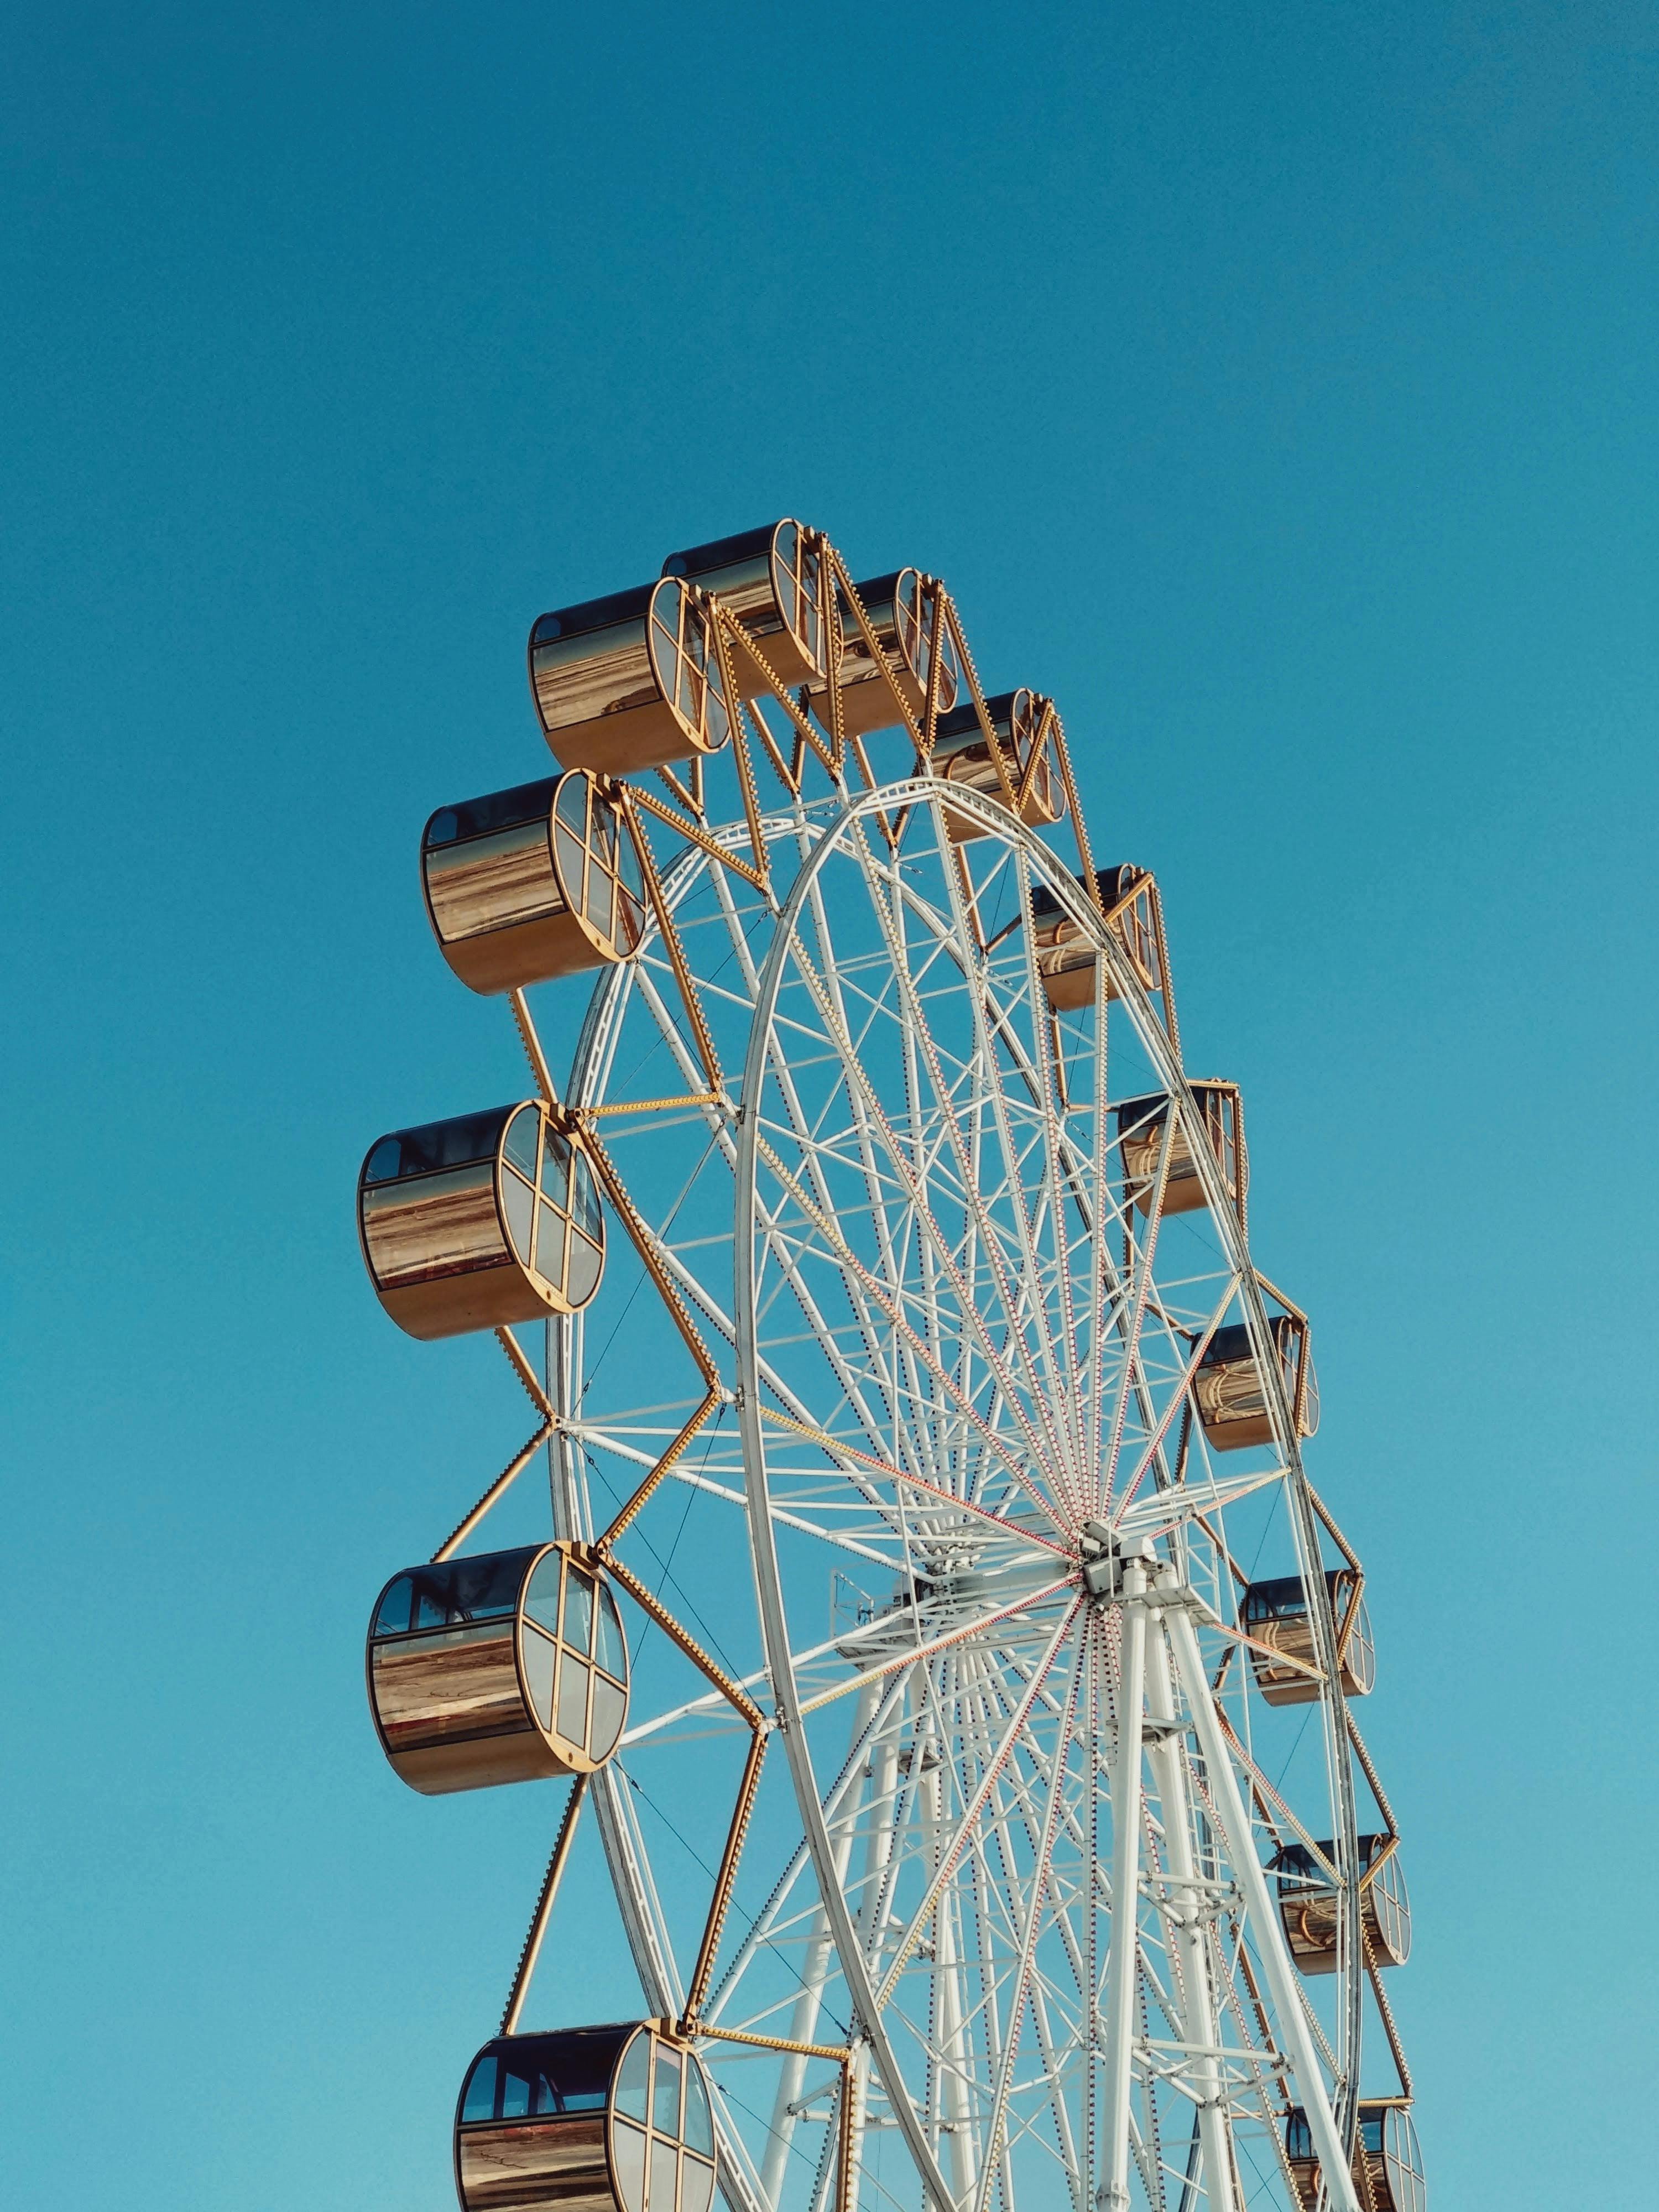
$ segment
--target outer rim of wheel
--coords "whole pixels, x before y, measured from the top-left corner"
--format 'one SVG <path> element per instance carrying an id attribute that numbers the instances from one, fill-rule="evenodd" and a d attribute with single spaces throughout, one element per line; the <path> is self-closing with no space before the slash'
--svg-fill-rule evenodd
<path id="1" fill-rule="evenodd" d="M 925 2191 L 947 2212 L 955 2204 L 908 2092 L 838 1884 L 827 1876 L 833 1857 L 788 1660 L 787 1616 L 769 1507 L 753 1328 L 757 1115 L 749 1109 L 763 1074 L 769 1026 L 802 904 L 851 823 L 883 811 L 942 805 L 939 780 L 915 777 L 857 794 L 835 811 L 813 807 L 814 849 L 799 861 L 770 923 L 770 940 L 761 964 L 741 1082 L 734 1170 L 733 1317 L 737 1326 L 738 1424 L 745 1473 L 750 1543 L 766 1650 L 793 1786 L 838 1959 L 854 2012 Z M 1161 1084 L 1191 1103 L 1191 1091 L 1170 1042 L 1125 952 L 1060 857 L 993 799 L 951 787 L 951 811 L 978 817 L 986 831 L 1026 861 L 1108 963 L 1117 995 Z M 641 1856 L 620 1791 L 599 1790 L 595 1801 L 613 1885 L 647 1996 L 672 2008 L 673 1976 L 644 1895 L 653 1886 L 619 1863 Z M 1319 1607 L 1310 1608 L 1326 1685 L 1321 1705 L 1332 1812 L 1352 1869 L 1356 1864 L 1354 1795 L 1334 1623 Z M 1357 2083 L 1364 1983 L 1358 1883 L 1351 1874 L 1343 1895 L 1346 1973 L 1334 2084 L 1338 2124 L 1351 2142 L 1358 2121 Z M 595 1104 L 605 1096 L 629 973 L 622 966 L 606 971 L 590 999 L 573 1059 L 572 1104 Z M 1298 1557 L 1304 1576 L 1320 1574 L 1321 1547 L 1293 1425 L 1275 1362 L 1264 1360 Z M 1199 1146 L 1193 1154 L 1259 1350 L 1267 1339 L 1265 1306 L 1218 1164 Z M 568 1322 L 549 1325 L 549 1382 L 568 1389 L 576 1332 Z M 711 863 L 691 851 L 669 870 L 663 889 L 673 908 Z M 772 849 L 800 826 L 796 810 L 770 809 L 764 822 Z M 741 2154 L 731 2176 L 752 2212 L 763 2212 Z M 562 1516 L 574 1514 L 574 1495 L 562 1467 L 557 1483 Z M 738 839 L 741 824 L 714 834 Z"/>

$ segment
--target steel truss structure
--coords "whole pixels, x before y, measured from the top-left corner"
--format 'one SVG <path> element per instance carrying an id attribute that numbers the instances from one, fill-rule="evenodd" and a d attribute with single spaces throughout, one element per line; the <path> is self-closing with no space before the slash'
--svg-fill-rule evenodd
<path id="1" fill-rule="evenodd" d="M 1313 1391 L 1308 1321 L 1251 1257 L 1237 1092 L 1187 1076 L 1160 895 L 1150 873 L 1097 866 L 1054 703 L 1033 701 L 1017 744 L 984 694 L 951 595 L 918 578 L 910 679 L 829 541 L 805 531 L 798 567 L 824 681 L 786 684 L 761 629 L 718 593 L 687 587 L 676 649 L 705 750 L 597 784 L 632 842 L 644 924 L 602 964 L 578 1027 L 566 980 L 507 993 L 538 1096 L 592 1169 L 610 1213 L 611 1254 L 599 1297 L 548 1320 L 544 1360 L 503 1324 L 496 1334 L 538 1416 L 534 1432 L 434 1556 L 459 1559 L 529 1467 L 548 1465 L 554 1534 L 638 1610 L 628 1724 L 615 1754 L 574 1777 L 501 2024 L 509 2038 L 556 1984 L 558 1889 L 589 1800 L 649 2015 L 704 2060 L 713 2083 L 720 2191 L 734 2212 L 931 2206 L 956 2212 L 1254 2212 L 1259 2207 L 1421 2212 L 1421 2179 L 1395 2134 L 1413 2089 L 1380 1976 L 1404 1949 L 1379 1917 L 1399 1834 L 1348 1702 L 1369 1686 L 1361 1566 L 1303 1466 Z M 942 702 L 955 690 L 973 709 L 972 744 L 941 753 Z M 883 690 L 879 736 L 836 674 L 854 663 Z M 1240 1376 L 1259 1443 L 1224 1425 Z M 562 1088 L 549 1049 L 560 1028 L 574 1045 Z"/>

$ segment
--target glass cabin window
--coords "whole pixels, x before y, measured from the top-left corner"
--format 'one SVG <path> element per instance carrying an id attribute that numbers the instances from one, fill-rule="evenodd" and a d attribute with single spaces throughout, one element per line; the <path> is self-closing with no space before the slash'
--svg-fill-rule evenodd
<path id="1" fill-rule="evenodd" d="M 547 778 L 437 811 L 428 824 L 422 843 L 428 849 L 519 826 L 546 816 L 558 778 Z"/>
<path id="2" fill-rule="evenodd" d="M 713 2124 L 708 2095 L 699 2069 L 693 2067 L 688 2071 L 685 2097 L 684 2140 L 688 2148 L 711 2158 L 714 2154 Z"/>
<path id="3" fill-rule="evenodd" d="M 678 2157 L 675 2144 L 660 2137 L 653 2137 L 651 2154 L 649 2212 L 672 2212 L 676 2204 Z"/>
<path id="4" fill-rule="evenodd" d="M 404 1177 L 463 1165 L 493 1158 L 504 1120 L 512 1109 L 500 1108 L 396 1133 L 401 1152 L 398 1176 Z"/>
<path id="5" fill-rule="evenodd" d="M 596 1674 L 593 1680 L 592 1711 L 588 1747 L 589 1755 L 598 1761 L 610 1757 L 620 1736 L 626 1711 L 626 1697 L 623 1689 L 603 1675 Z"/>
<path id="6" fill-rule="evenodd" d="M 653 2124 L 657 2132 L 678 2139 L 680 2130 L 679 2101 L 682 2064 L 680 2054 L 660 2042 L 656 2046 L 653 2102 Z"/>
<path id="7" fill-rule="evenodd" d="M 462 2117 L 464 2124 L 487 2121 L 495 2117 L 496 2106 L 497 2063 L 493 2054 L 486 2054 L 477 2061 L 467 2084 L 463 2102 Z"/>
<path id="8" fill-rule="evenodd" d="M 552 1641 L 538 1632 L 533 1626 L 527 1625 L 520 1644 L 526 1684 L 533 1710 L 543 1728 L 551 1729 L 553 1721 L 554 1683 L 557 1648 Z"/>
<path id="9" fill-rule="evenodd" d="M 393 1136 L 382 1139 L 371 1151 L 363 1171 L 363 1181 L 369 1183 L 396 1179 L 400 1170 L 402 1151 L 400 1140 Z"/>
<path id="10" fill-rule="evenodd" d="M 544 1202 L 538 1206 L 534 1265 L 536 1271 L 550 1283 L 562 1290 L 565 1279 L 565 1218 Z"/>
<path id="11" fill-rule="evenodd" d="M 389 1586 L 382 1599 L 376 1615 L 374 1633 L 377 1636 L 406 1632 L 410 1629 L 413 1583 L 411 1577 L 401 1575 Z"/>
<path id="12" fill-rule="evenodd" d="M 583 1237 L 573 1235 L 570 1243 L 567 1277 L 564 1287 L 567 1298 L 573 1306 L 580 1307 L 586 1303 L 597 1287 L 603 1267 L 603 1256 L 599 1248 Z"/>
<path id="13" fill-rule="evenodd" d="M 593 1596 L 592 1580 L 579 1570 L 573 1570 L 568 1580 L 563 1632 L 565 1642 L 586 1656 L 592 1650 L 592 1623 Z"/>
<path id="14" fill-rule="evenodd" d="M 641 2033 L 630 2042 L 617 2075 L 615 2100 L 617 2111 L 643 2124 L 647 2121 L 651 2052 L 651 2038 Z"/>
<path id="15" fill-rule="evenodd" d="M 501 1194 L 508 1231 L 516 1257 L 526 1267 L 532 1264 L 534 1199 L 530 1187 L 509 1169 L 503 1172 L 501 1181 Z"/>
<path id="16" fill-rule="evenodd" d="M 377 1615 L 374 1632 L 377 1636 L 446 1628 L 514 1613 L 526 1563 L 533 1554 L 533 1547 L 507 1553 L 478 1555 L 431 1565 L 400 1577 L 388 1589 Z"/>
<path id="17" fill-rule="evenodd" d="M 571 1186 L 571 1202 L 573 1217 L 578 1228 L 597 1243 L 602 1237 L 602 1213 L 599 1194 L 592 1170 L 585 1154 L 577 1150 L 574 1160 Z"/>
<path id="18" fill-rule="evenodd" d="M 557 1731 L 572 1745 L 586 1747 L 587 1738 L 587 1696 L 590 1669 L 566 1650 L 562 1657 L 558 1689 Z"/>
<path id="19" fill-rule="evenodd" d="M 626 2212 L 643 2212 L 647 2148 L 649 2139 L 643 2128 L 624 2124 L 617 2125 L 613 2130 L 613 2150 L 620 2199 Z"/>
<path id="20" fill-rule="evenodd" d="M 524 1605 L 526 1613 L 551 1636 L 558 1634 L 560 1591 L 563 1569 L 562 1555 L 556 1550 L 549 1552 L 537 1567 L 530 1581 Z"/>
<path id="21" fill-rule="evenodd" d="M 504 1155 L 533 1186 L 536 1180 L 541 1121 L 539 1110 L 532 1105 L 526 1105 L 515 1114 L 508 1127 L 503 1146 Z"/>
<path id="22" fill-rule="evenodd" d="M 596 1656 L 600 1667 L 621 1680 L 624 1672 L 624 1642 L 616 1603 L 608 1586 L 602 1582 L 599 1586 L 599 1638 Z"/>

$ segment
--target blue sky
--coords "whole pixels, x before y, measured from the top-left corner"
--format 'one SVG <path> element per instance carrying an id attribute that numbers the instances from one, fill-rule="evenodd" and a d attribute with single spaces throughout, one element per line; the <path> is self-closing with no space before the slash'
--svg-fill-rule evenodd
<path id="1" fill-rule="evenodd" d="M 1418 1949 L 1390 1988 L 1415 2063 L 1430 2181 L 1441 2208 L 1638 2202 L 1656 2045 L 1644 1838 L 1652 1832 L 1653 769 L 1659 708 L 1659 8 L 1641 3 L 864 9 L 100 6 L 12 15 L 3 70 L 1 698 L 15 834 L 5 873 L 8 1475 L 7 2166 L 15 2203 L 110 2209 L 442 2207 L 454 2082 L 499 2007 L 546 1841 L 544 1794 L 422 1804 L 385 1771 L 362 1711 L 360 1640 L 371 1597 L 519 1441 L 481 1352 L 398 1339 L 361 1279 L 349 1193 L 375 1133 L 519 1090 L 511 1032 L 437 961 L 414 892 L 413 841 L 434 804 L 545 772 L 523 684 L 523 633 L 540 609 L 643 580 L 670 548 L 790 511 L 826 527 L 861 574 L 914 560 L 951 582 L 988 682 L 1049 690 L 1066 714 L 1098 852 L 1153 866 L 1167 900 L 1189 1061 L 1245 1086 L 1259 1256 L 1316 1316 L 1325 1407 L 1315 1475 L 1367 1560 L 1382 1672 L 1364 1718 L 1405 1831 Z M 603 2018 L 633 2002 L 592 1864 L 568 1971 Z"/>

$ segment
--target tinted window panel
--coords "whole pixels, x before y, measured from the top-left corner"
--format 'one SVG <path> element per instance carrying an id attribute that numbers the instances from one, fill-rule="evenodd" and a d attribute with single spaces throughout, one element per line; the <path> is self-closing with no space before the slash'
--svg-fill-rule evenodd
<path id="1" fill-rule="evenodd" d="M 374 1633 L 378 1635 L 405 1632 L 410 1626 L 412 1583 L 410 1577 L 402 1576 L 392 1583 L 383 1597 L 375 1620 Z"/>
<path id="2" fill-rule="evenodd" d="M 497 2069 L 496 2059 L 491 2055 L 486 2055 L 477 2062 L 466 2087 L 462 2114 L 464 2123 L 488 2120 L 494 2117 Z"/>
<path id="3" fill-rule="evenodd" d="M 401 1150 L 399 1173 L 403 1176 L 458 1166 L 493 1157 L 502 1127 L 513 1108 L 504 1107 L 396 1133 Z"/>

